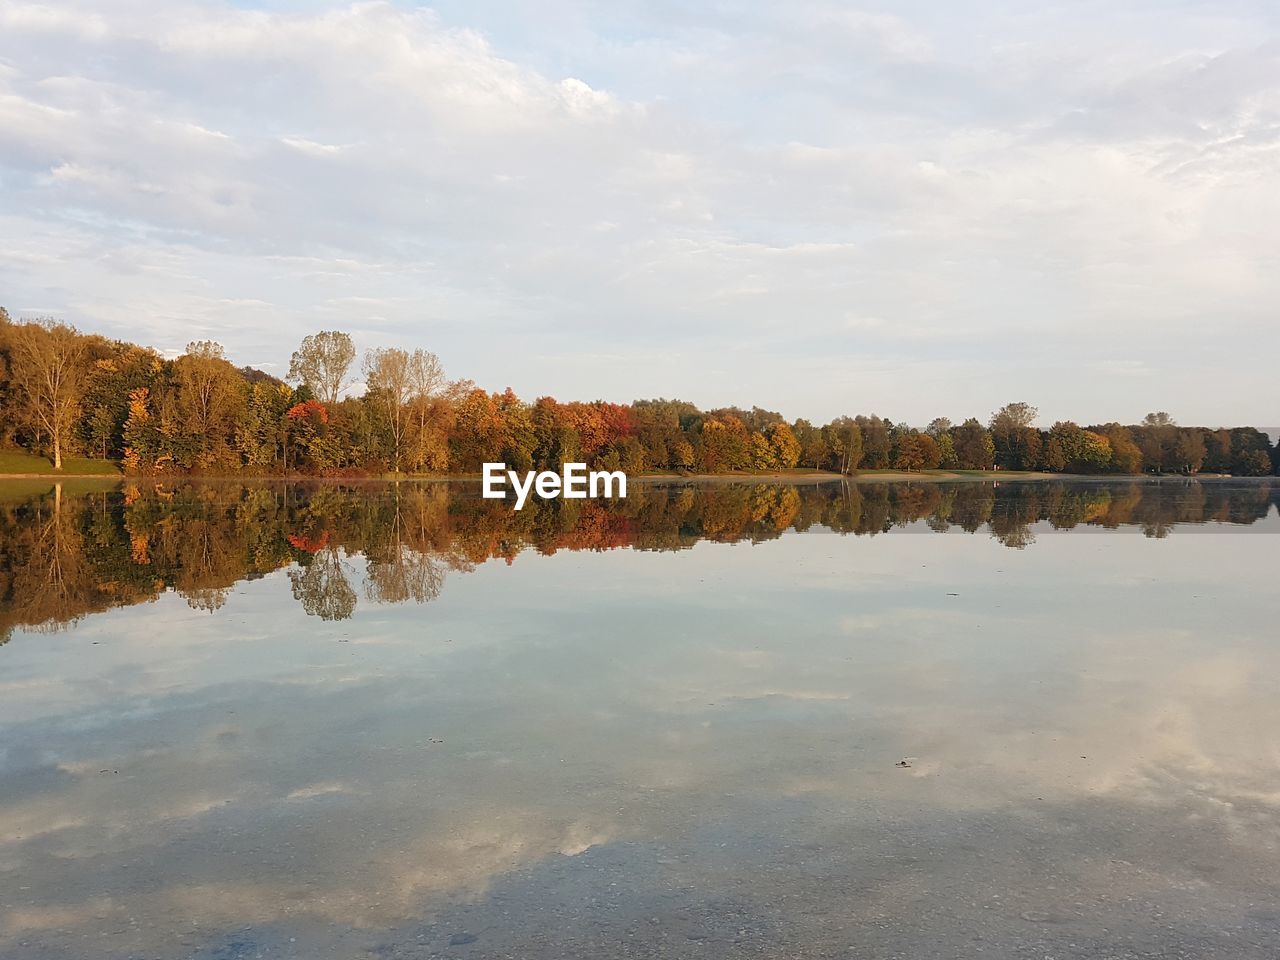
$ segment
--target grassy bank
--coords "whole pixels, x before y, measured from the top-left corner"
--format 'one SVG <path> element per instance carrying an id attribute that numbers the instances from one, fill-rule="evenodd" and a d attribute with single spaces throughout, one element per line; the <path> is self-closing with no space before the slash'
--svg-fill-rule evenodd
<path id="1" fill-rule="evenodd" d="M 117 477 L 121 475 L 120 467 L 115 461 L 75 457 L 64 457 L 62 470 L 55 470 L 49 459 L 18 451 L 0 451 L 0 477 L 51 477 L 58 478 L 81 477 Z"/>
<path id="2" fill-rule="evenodd" d="M 629 477 L 631 481 L 768 482 L 788 483 L 845 480 L 854 482 L 901 481 L 992 481 L 1105 480 L 1109 481 L 1159 479 L 1160 476 L 1108 474 L 1093 475 L 1004 470 L 931 469 L 911 472 L 891 469 L 856 471 L 848 475 L 810 468 L 794 468 L 789 470 L 736 471 L 721 473 L 683 473 L 676 471 L 650 471 Z M 118 462 L 76 457 L 64 458 L 64 469 L 56 472 L 48 459 L 17 451 L 0 451 L 0 480 L 11 481 L 30 480 L 121 479 L 124 475 Z M 325 481 L 355 483 L 367 482 L 450 481 L 480 482 L 481 474 L 390 473 L 325 477 L 308 474 L 203 474 L 199 472 L 166 474 L 143 478 L 161 481 L 192 480 L 254 482 L 312 482 Z M 1194 480 L 1223 479 L 1228 475 L 1198 474 Z M 1175 479 L 1183 476 L 1170 474 L 1165 479 Z"/>

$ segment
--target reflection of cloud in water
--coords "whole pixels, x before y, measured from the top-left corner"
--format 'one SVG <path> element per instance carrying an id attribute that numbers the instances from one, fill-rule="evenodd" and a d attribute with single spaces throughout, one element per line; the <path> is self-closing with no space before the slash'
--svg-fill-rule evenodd
<path id="1" fill-rule="evenodd" d="M 25 642 L 4 649 L 15 698 L 4 711 L 0 819 L 0 883 L 31 886 L 0 917 L 2 936 L 43 938 L 75 952 L 82 934 L 118 930 L 116 951 L 163 952 L 179 916 L 197 947 L 229 929 L 276 924 L 322 940 L 330 926 L 376 932 L 484 907 L 503 884 L 540 903 L 536 878 L 605 868 L 641 906 L 669 885 L 694 905 L 716 901 L 805 930 L 818 941 L 829 934 L 815 918 L 836 916 L 869 945 L 884 925 L 934 927 L 920 912 L 940 902 L 965 922 L 1025 924 L 1074 913 L 1099 890 L 1167 910 L 1174 889 L 1195 894 L 1204 912 L 1229 908 L 1237 890 L 1272 891 L 1260 873 L 1276 850 L 1280 653 L 1271 646 L 1270 538 L 1048 538 L 1018 556 L 986 540 L 940 537 L 845 539 L 788 536 L 759 550 L 712 547 L 678 555 L 565 553 L 460 577 L 426 609 L 361 605 L 347 623 L 306 618 L 270 578 L 240 586 L 214 618 L 165 602 L 97 617 L 41 650 Z M 1135 587 L 1122 575 L 1140 566 L 1150 578 Z M 786 896 L 787 917 L 768 913 Z"/>
<path id="2" fill-rule="evenodd" d="M 295 789 L 288 794 L 286 800 L 306 800 L 338 794 L 351 794 L 359 792 L 346 783 L 336 782 L 320 782 Z"/>

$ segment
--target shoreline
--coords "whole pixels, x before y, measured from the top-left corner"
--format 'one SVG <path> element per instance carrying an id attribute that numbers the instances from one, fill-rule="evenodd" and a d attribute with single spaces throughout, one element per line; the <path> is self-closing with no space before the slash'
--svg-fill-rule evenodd
<path id="1" fill-rule="evenodd" d="M 1122 482 L 1179 480 L 1214 481 L 1226 480 L 1277 481 L 1279 476 L 1237 476 L 1226 474 L 1138 474 L 1075 474 L 1032 471 L 972 471 L 938 470 L 914 472 L 890 470 L 878 470 L 843 474 L 831 471 L 691 474 L 645 473 L 627 477 L 629 481 L 648 483 L 675 482 L 719 483 L 762 482 L 790 484 L 844 482 L 971 482 L 1010 481 L 1045 482 L 1058 480 Z M 480 474 L 328 477 L 303 474 L 274 475 L 198 474 L 139 475 L 92 473 L 0 473 L 0 481 L 48 481 L 87 480 L 118 483 L 130 480 L 146 482 L 196 481 L 253 483 L 276 482 L 296 483 L 313 482 L 332 483 L 481 482 Z"/>

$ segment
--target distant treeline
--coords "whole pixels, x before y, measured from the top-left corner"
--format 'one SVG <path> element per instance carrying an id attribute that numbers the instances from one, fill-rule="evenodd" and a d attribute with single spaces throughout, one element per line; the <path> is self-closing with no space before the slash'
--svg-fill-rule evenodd
<path id="1" fill-rule="evenodd" d="M 510 391 L 490 393 L 468 381 L 448 381 L 435 354 L 393 348 L 370 350 L 362 360 L 363 394 L 349 397 L 357 353 L 349 335 L 332 330 L 307 337 L 293 355 L 287 382 L 255 369 L 234 367 L 216 342 L 193 341 L 182 356 L 167 360 L 152 349 L 82 333 L 53 321 L 14 323 L 0 307 L 0 444 L 48 456 L 60 470 L 63 457 L 72 453 L 121 462 L 129 473 L 308 474 L 477 473 L 484 462 L 501 461 L 518 470 L 555 469 L 565 462 L 584 462 L 594 469 L 718 473 L 812 468 L 849 474 L 858 470 L 997 469 L 1089 474 L 1215 473 L 1262 477 L 1278 471 L 1280 456 L 1265 432 L 1252 427 L 1217 428 L 1179 426 L 1165 413 L 1152 413 L 1137 425 L 1056 423 L 1046 431 L 1033 426 L 1038 410 L 1025 403 L 1010 403 L 986 421 L 936 419 L 922 429 L 875 415 L 844 416 L 822 426 L 758 408 L 702 410 L 679 400 L 560 402 L 547 396 L 528 403 Z"/>
<path id="2" fill-rule="evenodd" d="M 1165 485 L 1099 482 L 1027 484 L 966 483 L 684 484 L 674 482 L 636 485 L 624 501 L 536 501 L 519 513 L 498 501 L 481 499 L 467 484 L 372 485 L 315 483 L 239 485 L 126 480 L 123 490 L 76 496 L 51 493 L 0 506 L 0 644 L 17 628 L 51 628 L 106 609 L 151 601 L 167 591 L 177 592 L 196 610 L 221 608 L 236 582 L 286 568 L 292 594 L 308 614 L 328 620 L 349 618 L 359 603 L 428 602 L 440 593 L 449 572 L 465 572 L 491 559 L 510 562 L 524 550 L 682 550 L 700 541 L 759 543 L 777 538 L 789 529 L 872 536 L 924 520 L 933 531 L 985 531 L 1007 546 L 1020 549 L 1034 542 L 1037 523 L 1054 527 L 1139 525 L 1147 536 L 1161 537 L 1182 523 L 1253 524 L 1280 505 L 1280 484 L 1182 481 L 1173 497 Z M 355 554 L 367 558 L 362 577 L 353 584 Z"/>

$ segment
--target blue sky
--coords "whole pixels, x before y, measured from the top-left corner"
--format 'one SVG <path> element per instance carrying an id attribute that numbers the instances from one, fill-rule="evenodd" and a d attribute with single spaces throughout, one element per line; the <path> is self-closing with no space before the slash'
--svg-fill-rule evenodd
<path id="1" fill-rule="evenodd" d="M 937 414 L 981 417 L 1011 398 L 1037 403 L 1043 419 L 1135 420 L 1156 407 L 1205 425 L 1279 422 L 1276 358 L 1280 348 L 1280 17 L 1274 4 L 1237 2 L 903 3 L 645 3 L 237 4 L 144 0 L 46 5 L 0 1 L 0 302 L 17 315 L 48 315 L 176 352 L 191 338 L 217 338 L 235 361 L 282 373 L 298 340 L 317 329 L 344 328 L 364 347 L 401 345 L 435 350 L 451 376 L 563 398 L 679 396 L 706 406 L 752 403 L 815 419 L 868 411 L 921 424 Z"/>

